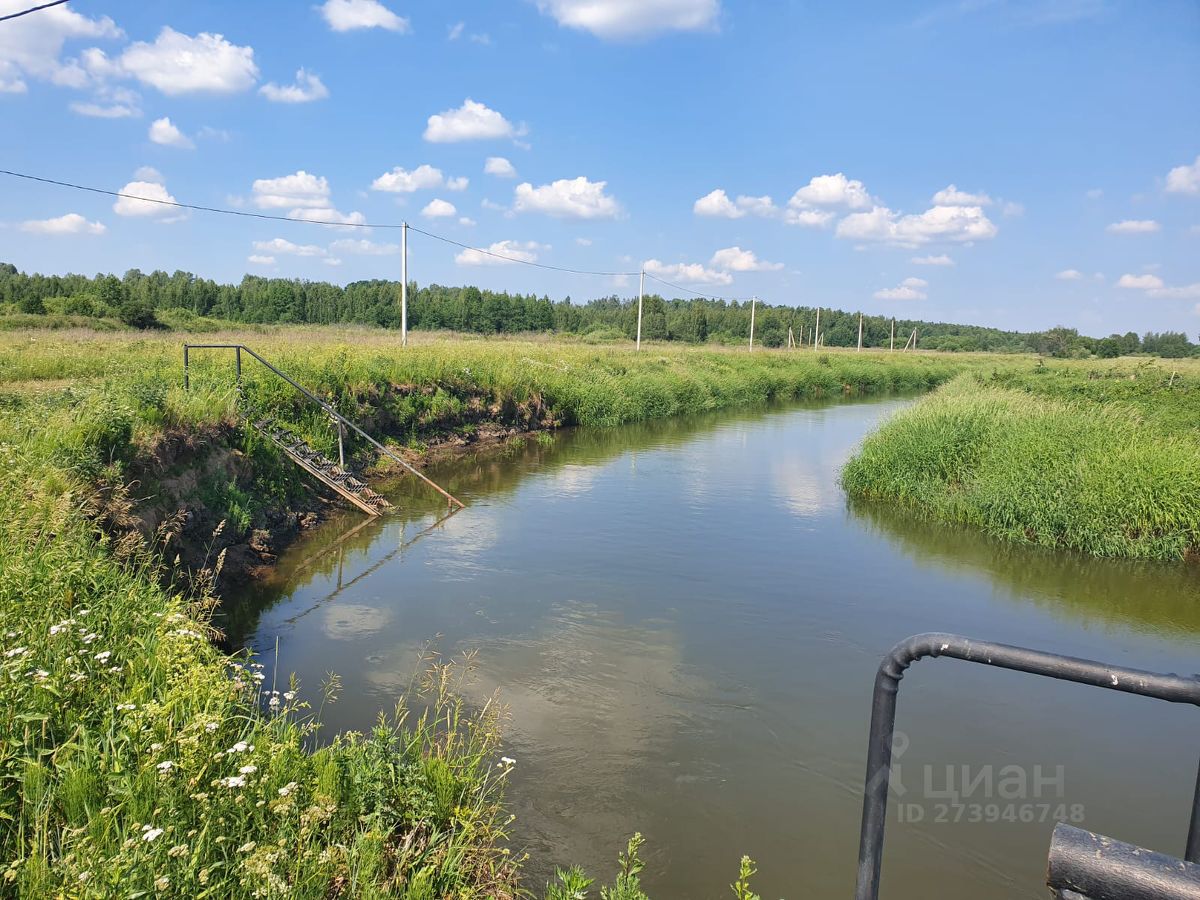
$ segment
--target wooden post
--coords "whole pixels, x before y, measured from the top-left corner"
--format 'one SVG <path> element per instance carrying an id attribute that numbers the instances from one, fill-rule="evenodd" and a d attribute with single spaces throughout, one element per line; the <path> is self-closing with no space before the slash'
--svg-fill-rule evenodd
<path id="1" fill-rule="evenodd" d="M 860 311 L 859 317 L 858 330 L 858 338 L 857 351 L 861 352 L 863 344 L 863 315 Z"/>
<path id="2" fill-rule="evenodd" d="M 818 345 L 820 333 L 820 314 L 821 310 L 818 306 L 816 317 L 816 324 L 813 336 L 813 344 L 814 350 Z"/>
<path id="3" fill-rule="evenodd" d="M 344 442 L 344 428 L 341 422 L 337 420 L 338 440 L 339 465 L 344 471 L 345 467 Z"/>
<path id="4" fill-rule="evenodd" d="M 643 301 L 644 295 L 644 281 L 645 273 L 643 267 L 640 274 L 639 287 L 639 294 L 637 316 L 637 321 L 636 342 L 635 349 L 640 351 L 642 324 Z"/>
<path id="5" fill-rule="evenodd" d="M 402 271 L 401 298 L 401 327 L 402 347 L 407 347 L 408 335 L 407 296 L 408 266 L 407 239 L 408 227 L 406 222 L 403 222 L 401 232 L 401 253 L 402 257 L 401 266 Z"/>
<path id="6" fill-rule="evenodd" d="M 789 325 L 788 334 L 788 344 L 787 342 L 788 349 L 794 349 L 795 343 L 793 332 L 793 328 Z"/>
<path id="7" fill-rule="evenodd" d="M 889 341 L 889 351 L 894 352 L 895 323 L 894 316 L 891 322 L 891 329 Z"/>

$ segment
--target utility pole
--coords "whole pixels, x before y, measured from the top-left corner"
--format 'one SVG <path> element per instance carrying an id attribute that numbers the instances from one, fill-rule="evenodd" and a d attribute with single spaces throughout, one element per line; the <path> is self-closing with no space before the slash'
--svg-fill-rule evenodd
<path id="1" fill-rule="evenodd" d="M 640 274 L 637 325 L 636 350 L 640 351 L 642 324 L 642 317 L 643 305 L 645 272 L 643 267 Z"/>
<path id="2" fill-rule="evenodd" d="M 858 340 L 857 351 L 861 352 L 862 348 L 863 334 L 863 315 L 860 311 L 859 317 L 858 330 Z"/>
<path id="3" fill-rule="evenodd" d="M 407 236 L 408 226 L 405 221 L 402 225 L 401 245 L 402 263 L 401 308 L 401 319 L 402 347 L 407 347 L 408 333 L 407 304 L 408 268 L 407 249 Z"/>
<path id="4" fill-rule="evenodd" d="M 815 350 L 818 345 L 820 330 L 820 316 L 821 308 L 817 307 L 816 322 L 812 342 Z"/>
<path id="5" fill-rule="evenodd" d="M 749 350 L 752 352 L 754 348 L 755 315 L 757 298 L 756 296 L 752 298 L 752 307 L 750 325 Z"/>
<path id="6" fill-rule="evenodd" d="M 891 330 L 889 342 L 889 352 L 894 352 L 895 322 L 894 316 L 891 322 Z"/>
<path id="7" fill-rule="evenodd" d="M 788 333 L 788 341 L 787 345 L 789 350 L 794 349 L 795 347 L 795 340 L 792 326 L 789 326 Z"/>

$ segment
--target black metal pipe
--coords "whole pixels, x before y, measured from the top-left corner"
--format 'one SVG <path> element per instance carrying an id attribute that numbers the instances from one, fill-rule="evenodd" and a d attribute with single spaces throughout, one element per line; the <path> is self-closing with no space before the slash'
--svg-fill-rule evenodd
<path id="1" fill-rule="evenodd" d="M 897 644 L 881 662 L 875 681 L 869 737 L 855 900 L 874 900 L 878 899 L 886 819 L 898 688 L 905 671 L 913 663 L 925 657 L 941 656 L 1174 702 L 1200 705 L 1200 678 L 1150 672 L 1002 644 L 974 640 L 954 634 L 932 633 L 915 635 Z M 1196 833 L 1200 790 L 1192 811 L 1192 843 Z"/>
<path id="2" fill-rule="evenodd" d="M 1195 787 L 1191 818 L 1184 859 L 1192 863 L 1200 863 L 1200 767 L 1199 765 Z"/>
<path id="3" fill-rule="evenodd" d="M 1060 822 L 1054 829 L 1048 858 L 1047 885 L 1056 892 L 1071 891 L 1093 900 L 1200 900 L 1200 866 L 1162 854 L 1095 834 Z"/>
<path id="4" fill-rule="evenodd" d="M 184 381 L 184 388 L 185 392 L 190 391 L 189 360 L 189 345 L 185 343 L 183 346 L 183 359 Z"/>

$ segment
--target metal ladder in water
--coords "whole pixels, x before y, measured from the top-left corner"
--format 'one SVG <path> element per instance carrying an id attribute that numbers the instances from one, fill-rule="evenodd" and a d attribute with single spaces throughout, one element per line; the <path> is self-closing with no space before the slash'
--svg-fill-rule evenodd
<path id="1" fill-rule="evenodd" d="M 242 396 L 242 353 L 247 354 L 326 412 L 339 428 L 339 463 L 327 458 L 284 427 L 267 418 L 247 419 L 250 426 L 269 440 L 297 465 L 326 486 L 370 516 L 378 516 L 393 505 L 346 468 L 342 451 L 343 431 L 348 428 L 446 498 L 450 507 L 464 508 L 463 503 L 419 471 L 396 453 L 377 441 L 356 424 L 343 416 L 335 409 L 254 351 L 242 344 L 183 344 L 184 390 L 190 390 L 190 351 L 195 350 L 235 350 L 236 378 L 239 401 Z"/>

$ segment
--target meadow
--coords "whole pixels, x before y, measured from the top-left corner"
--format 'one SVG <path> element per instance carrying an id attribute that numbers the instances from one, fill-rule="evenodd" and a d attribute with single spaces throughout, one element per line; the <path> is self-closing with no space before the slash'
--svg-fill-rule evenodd
<path id="1" fill-rule="evenodd" d="M 0 724 L 0 894 L 18 896 L 508 897 L 521 895 L 520 855 L 507 847 L 502 789 L 515 762 L 504 755 L 502 698 L 468 709 L 456 689 L 471 672 L 472 660 L 414 662 L 413 689 L 366 734 L 319 735 L 321 706 L 336 700 L 337 680 L 305 686 L 217 648 L 210 620 L 227 531 L 252 528 L 301 476 L 279 464 L 242 429 L 230 355 L 195 353 L 190 393 L 182 390 L 180 337 L 65 331 L 7 332 L 0 341 L 0 704 L 10 712 Z M 644 351 L 538 341 L 421 340 L 402 352 L 394 334 L 361 330 L 265 329 L 251 334 L 205 335 L 203 341 L 244 340 L 313 390 L 412 453 L 449 436 L 465 441 L 486 425 L 516 430 L 576 425 L 597 427 L 789 398 L 931 388 L 953 376 L 964 364 L 927 355 L 706 351 L 649 346 Z M 195 434 L 242 459 L 241 476 L 208 500 L 228 513 L 208 533 L 207 569 L 181 587 L 172 587 L 173 544 L 185 517 L 164 515 L 150 526 L 139 514 L 153 500 L 155 455 L 170 435 Z M 276 379 L 247 364 L 243 408 L 272 412 L 328 447 L 330 426 Z M 616 880 L 599 895 L 612 900 L 641 900 L 639 837 L 619 856 Z M 587 896 L 592 881 L 570 869 L 545 890 L 555 900 Z M 733 893 L 749 899 L 752 862 L 744 859 Z"/>
<path id="2" fill-rule="evenodd" d="M 1172 560 L 1193 558 L 1200 549 L 1200 366 L 1196 361 L 1128 359 L 1117 361 L 1016 363 L 994 370 L 965 373 L 896 417 L 870 438 L 843 470 L 843 485 L 851 496 L 893 504 L 939 520 L 975 526 L 1001 539 L 1101 556 Z"/>

